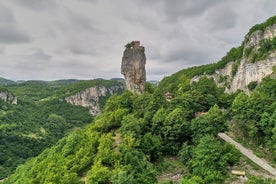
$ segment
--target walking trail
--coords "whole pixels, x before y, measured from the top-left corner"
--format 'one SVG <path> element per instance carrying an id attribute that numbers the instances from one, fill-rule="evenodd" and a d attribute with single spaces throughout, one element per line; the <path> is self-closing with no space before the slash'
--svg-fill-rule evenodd
<path id="1" fill-rule="evenodd" d="M 275 177 L 276 177 L 276 169 L 275 169 L 266 162 L 260 158 L 255 155 L 254 155 L 252 151 L 244 147 L 240 144 L 232 139 L 232 138 L 228 136 L 224 133 L 219 133 L 218 135 L 219 137 L 227 142 L 228 142 L 235 146 L 240 152 L 251 160 L 258 165 L 270 173 Z"/>

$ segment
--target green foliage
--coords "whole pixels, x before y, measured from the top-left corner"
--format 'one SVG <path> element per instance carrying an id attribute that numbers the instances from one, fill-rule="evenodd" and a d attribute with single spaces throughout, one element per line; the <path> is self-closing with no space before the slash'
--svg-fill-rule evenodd
<path id="1" fill-rule="evenodd" d="M 159 83 L 158 87 L 164 91 L 162 92 L 167 91 L 174 92 L 178 90 L 181 90 L 180 86 L 178 86 L 176 81 L 182 81 L 184 77 L 190 79 L 198 75 L 203 75 L 205 74 L 210 75 L 214 74 L 217 69 L 221 69 L 225 67 L 229 62 L 238 62 L 241 60 L 243 52 L 243 43 L 242 45 L 236 48 L 232 48 L 221 60 L 216 63 L 198 66 L 193 67 L 185 69 L 182 70 L 174 74 L 169 77 L 166 77 Z"/>
<path id="2" fill-rule="evenodd" d="M 245 41 L 247 41 L 249 37 L 250 37 L 252 33 L 258 30 L 260 31 L 264 31 L 266 27 L 270 26 L 274 24 L 276 24 L 276 16 L 272 16 L 274 17 L 271 17 L 268 19 L 263 23 L 254 25 L 249 31 L 245 37 Z"/>
<path id="3" fill-rule="evenodd" d="M 276 72 L 276 65 L 272 67 L 272 70 L 275 75 Z"/>
<path id="4" fill-rule="evenodd" d="M 145 134 L 142 139 L 141 142 L 140 146 L 142 151 L 148 156 L 149 156 L 150 161 L 154 161 L 160 158 L 162 154 L 163 147 L 162 142 L 162 140 L 160 136 L 152 135 L 153 134 L 149 132 Z"/>
<path id="5" fill-rule="evenodd" d="M 190 133 L 189 130 L 190 129 L 189 124 L 185 119 L 184 114 L 182 109 L 178 108 L 177 108 L 168 114 L 163 125 L 161 129 L 161 135 L 164 140 L 166 149 L 167 151 L 168 149 L 167 154 L 175 155 L 177 154 L 182 142 L 188 137 Z"/>
<path id="6" fill-rule="evenodd" d="M 257 81 L 253 81 L 249 83 L 248 86 L 247 86 L 250 91 L 254 90 L 257 86 L 258 84 L 258 82 Z"/>
<path id="7" fill-rule="evenodd" d="M 226 119 L 225 114 L 221 111 L 217 105 L 214 105 L 208 112 L 206 115 L 202 115 L 192 120 L 191 124 L 191 128 L 193 133 L 193 137 L 195 141 L 199 140 L 201 137 L 207 134 L 215 136 L 220 132 L 222 132 L 226 130 L 226 126 L 225 125 Z"/>
<path id="8" fill-rule="evenodd" d="M 125 47 L 125 48 L 130 49 L 132 46 L 132 42 L 131 44 L 130 42 L 126 44 Z"/>
<path id="9" fill-rule="evenodd" d="M 239 62 L 235 62 L 234 64 L 233 62 L 231 73 L 232 77 L 235 76 L 235 75 L 238 70 L 239 65 L 240 63 Z"/>
<path id="10" fill-rule="evenodd" d="M 95 163 L 92 168 L 88 173 L 88 177 L 89 183 L 93 184 L 108 183 L 110 182 L 109 179 L 112 173 L 111 172 L 109 168 L 105 166 L 102 165 L 100 161 L 99 161 Z"/>
<path id="11" fill-rule="evenodd" d="M 0 87 L 2 85 L 6 86 L 7 85 L 11 85 L 17 83 L 15 82 L 11 80 L 10 80 L 0 77 Z"/>
<path id="12" fill-rule="evenodd" d="M 189 178 L 188 177 L 184 178 L 181 180 L 181 184 L 204 184 L 204 183 L 203 179 L 199 176 L 193 176 Z"/>
<path id="13" fill-rule="evenodd" d="M 261 40 L 259 44 L 260 46 L 257 51 L 253 54 L 251 62 L 254 63 L 258 61 L 266 59 L 269 55 L 270 52 L 276 50 L 276 38 L 274 37 L 273 39 L 269 40 L 270 39 L 265 39 Z"/>
<path id="14" fill-rule="evenodd" d="M 181 158 L 181 160 L 183 163 L 187 163 L 192 157 L 192 146 L 188 145 L 187 141 L 186 143 L 185 141 L 182 145 L 182 147 L 179 153 Z"/>
<path id="15" fill-rule="evenodd" d="M 269 77 L 265 78 L 264 78 L 258 90 L 259 91 L 263 93 L 268 95 L 269 96 L 273 99 L 275 99 L 276 97 L 276 80 Z"/>
<path id="16" fill-rule="evenodd" d="M 121 95 L 113 95 L 106 103 L 103 114 L 95 118 L 94 122 L 82 130 L 77 131 L 60 140 L 54 147 L 46 150 L 41 154 L 20 167 L 4 183 L 43 183 L 44 181 L 56 183 L 65 183 L 69 181 L 76 183 L 80 182 L 80 178 L 87 177 L 90 183 L 156 183 L 157 170 L 151 164 L 161 161 L 163 156 L 170 155 L 179 156 L 181 165 L 185 164 L 189 168 L 189 173 L 184 176 L 181 183 L 223 183 L 227 175 L 227 167 L 235 165 L 240 157 L 239 152 L 233 147 L 227 144 L 223 144 L 215 138 L 218 132 L 222 132 L 227 129 L 226 122 L 229 116 L 228 111 L 222 111 L 217 104 L 222 104 L 225 109 L 230 108 L 234 118 L 234 123 L 238 122 L 242 131 L 251 138 L 260 137 L 260 141 L 265 141 L 267 145 L 272 145 L 276 139 L 275 118 L 275 106 L 273 92 L 267 89 L 274 84 L 274 80 L 267 79 L 249 96 L 243 93 L 228 95 L 215 85 L 213 80 L 204 77 L 196 83 L 188 84 L 186 79 L 182 77 L 181 84 L 174 84 L 175 88 L 182 88 L 175 91 L 171 100 L 167 102 L 159 85 L 153 93 L 146 93 L 139 96 L 126 91 Z M 45 115 L 48 125 L 45 129 L 56 128 L 62 131 L 58 125 L 66 126 L 71 120 L 56 110 Z M 196 116 L 195 113 L 204 111 L 208 113 Z"/>
<path id="17" fill-rule="evenodd" d="M 0 92 L 9 92 L 9 90 L 5 87 L 0 85 Z"/>
<path id="18" fill-rule="evenodd" d="M 223 183 L 228 176 L 227 167 L 235 165 L 239 160 L 241 154 L 233 147 L 216 140 L 217 133 L 227 130 L 227 123 L 241 131 L 243 136 L 260 145 L 264 145 L 270 151 L 275 151 L 276 129 L 275 125 L 276 97 L 276 86 L 275 79 L 267 78 L 248 96 L 243 92 L 232 94 L 225 94 L 222 88 L 218 88 L 213 78 L 202 77 L 196 82 L 191 83 L 190 79 L 197 75 L 212 74 L 218 69 L 224 68 L 229 62 L 234 62 L 231 75 L 235 74 L 242 56 L 243 44 L 237 48 L 233 48 L 217 63 L 185 69 L 163 79 L 156 88 L 147 83 L 147 91 L 140 95 L 125 91 L 120 95 L 116 94 L 109 98 L 105 104 L 103 113 L 84 129 L 79 130 L 92 120 L 85 108 L 71 106 L 62 100 L 66 95 L 73 94 L 92 85 L 120 85 L 116 83 L 102 80 L 94 81 L 59 81 L 52 83 L 34 81 L 11 86 L 8 89 L 20 97 L 21 102 L 17 107 L 1 102 L 0 114 L 0 135 L 1 140 L 0 153 L 0 172 L 5 176 L 12 172 L 16 165 L 35 155 L 39 155 L 19 167 L 4 183 L 80 183 L 87 178 L 90 183 L 142 183 L 156 183 L 157 170 L 152 166 L 157 162 L 161 162 L 167 156 L 179 157 L 177 163 L 189 169 L 189 173 L 185 170 L 181 183 Z M 255 57 L 251 50 L 247 49 L 245 53 L 247 57 Z M 19 161 L 9 170 L 5 169 L 17 159 Z M 271 48 L 270 43 L 262 43 L 264 49 Z M 10 144 L 10 140 L 15 140 L 23 144 Z M 53 147 L 42 151 L 46 147 L 52 145 L 57 142 Z M 220 82 L 226 82 L 228 78 L 221 78 Z M 33 112 L 31 116 L 27 115 L 29 111 Z M 58 141 L 63 135 L 67 136 Z M 19 133 L 14 134 L 16 129 Z M 14 152 L 15 158 L 11 156 Z"/>
<path id="19" fill-rule="evenodd" d="M 245 57 L 248 58 L 249 58 L 250 54 L 251 54 L 254 47 L 250 47 L 252 46 L 248 47 L 247 47 L 244 52 L 245 52 Z"/>
<path id="20" fill-rule="evenodd" d="M 274 133 L 273 132 L 276 121 L 276 113 L 275 115 L 276 108 L 276 104 L 275 102 L 276 98 L 275 94 L 276 94 L 275 88 L 276 80 L 269 77 L 264 79 L 256 88 L 249 97 L 243 92 L 238 95 L 233 102 L 231 107 L 233 118 L 231 125 L 232 126 L 232 130 L 235 134 L 235 135 L 241 139 L 246 140 L 246 142 L 251 142 L 251 146 L 257 147 L 260 150 L 259 146 L 264 147 L 262 154 L 264 156 L 268 159 L 275 162 L 275 153 L 272 153 L 276 150 L 273 145 L 275 145 Z"/>
<path id="21" fill-rule="evenodd" d="M 196 176 L 199 176 L 204 182 L 202 183 L 223 183 L 225 176 L 227 172 L 227 163 L 230 157 L 226 154 L 224 149 L 220 142 L 217 140 L 212 136 L 208 135 L 202 137 L 199 141 L 199 143 L 196 147 L 194 151 L 194 154 L 193 159 L 191 162 L 191 173 Z M 193 180 L 189 179 L 192 184 Z"/>
<path id="22" fill-rule="evenodd" d="M 246 183 L 251 184 L 274 184 L 276 181 L 276 180 L 269 178 L 265 179 L 258 177 L 254 176 L 250 176 L 248 182 Z"/>
<path id="23" fill-rule="evenodd" d="M 92 122 L 93 118 L 89 113 L 88 109 L 80 106 L 74 106 L 64 101 L 64 97 L 83 89 L 86 88 L 101 84 L 106 86 L 121 85 L 119 82 L 113 81 L 96 80 L 92 81 L 60 80 L 62 81 L 42 82 L 44 81 L 31 81 L 20 83 L 13 83 L 0 89 L 11 92 L 18 97 L 18 105 L 12 105 L 1 100 L 0 101 L 0 144 L 0 179 L 5 178 L 15 170 L 18 165 L 23 163 L 30 158 L 36 156 L 46 148 L 52 146 L 58 140 L 73 130 L 82 128 L 87 124 Z M 118 110 L 114 116 L 120 121 L 120 115 L 127 112 L 123 110 Z"/>

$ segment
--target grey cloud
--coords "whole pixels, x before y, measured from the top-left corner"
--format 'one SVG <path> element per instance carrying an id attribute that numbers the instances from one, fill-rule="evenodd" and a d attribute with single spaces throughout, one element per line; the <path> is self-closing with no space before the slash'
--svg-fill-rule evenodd
<path id="1" fill-rule="evenodd" d="M 28 35 L 22 30 L 17 26 L 15 19 L 11 10 L 7 8 L 0 4 L 0 43 L 12 44 L 13 43 L 19 43 L 30 42 L 31 40 L 30 36 Z"/>
<path id="2" fill-rule="evenodd" d="M 54 8 L 57 4 L 57 0 L 11 0 L 15 3 L 22 7 L 34 10 L 45 10 Z"/>
<path id="3" fill-rule="evenodd" d="M 190 17 L 202 14 L 203 13 L 208 9 L 213 6 L 217 4 L 223 2 L 219 0 L 203 0 L 205 1 L 199 0 L 180 0 L 168 1 L 164 0 L 164 10 L 169 20 L 173 20 L 178 18 L 181 17 Z"/>
<path id="4" fill-rule="evenodd" d="M 64 17 L 60 18 L 60 19 L 55 21 L 55 25 L 61 35 L 65 36 L 64 50 L 69 50 L 72 54 L 85 55 L 98 55 L 99 46 L 102 41 L 106 39 L 107 39 L 107 34 L 109 34 L 105 32 L 100 30 L 99 28 L 95 26 L 95 22 L 89 17 L 85 16 L 78 12 L 69 9 L 65 9 L 63 13 Z"/>
<path id="5" fill-rule="evenodd" d="M 132 1 L 122 0 L 110 1 L 88 0 L 11 0 L 0 2 L 7 7 L 0 6 L 0 48 L 4 47 L 1 59 L 9 62 L 0 62 L 0 73 L 6 76 L 15 76 L 19 79 L 44 79 L 48 80 L 64 78 L 101 78 L 123 77 L 120 73 L 120 63 L 125 44 L 133 39 L 139 39 L 146 49 L 147 61 L 147 79 L 160 79 L 165 75 L 169 75 L 186 67 L 214 62 L 221 57 L 232 47 L 241 43 L 243 37 L 251 26 L 264 20 L 275 13 L 272 0 L 261 1 L 255 0 L 224 0 L 166 0 L 152 1 L 146 0 Z M 13 43 L 13 45 L 5 47 L 5 43 Z M 29 35 L 21 29 L 28 30 Z M 16 44 L 24 42 L 29 44 Z M 28 48 L 37 48 L 32 50 Z"/>
<path id="6" fill-rule="evenodd" d="M 15 43 L 21 43 L 30 42 L 31 40 L 31 38 L 26 34 L 17 29 L 17 27 L 13 26 L 4 27 L 0 26 L 0 43 L 12 44 Z"/>
<path id="7" fill-rule="evenodd" d="M 83 47 L 81 44 L 77 45 L 76 44 L 72 44 L 68 46 L 69 51 L 74 54 L 81 55 L 91 55 L 95 56 L 99 54 L 97 51 L 92 49 L 88 47 L 83 45 Z"/>
<path id="8" fill-rule="evenodd" d="M 79 0 L 82 2 L 92 3 L 99 2 L 99 0 Z"/>
<path id="9" fill-rule="evenodd" d="M 197 49 L 193 49 L 187 50 L 176 49 L 169 52 L 169 53 L 165 58 L 165 62 L 175 63 L 173 62 L 181 63 L 185 63 L 185 65 L 197 65 L 208 62 L 209 58 L 209 55 L 205 52 L 201 51 Z"/>
<path id="10" fill-rule="evenodd" d="M 223 7 L 218 8 L 210 12 L 209 16 L 207 17 L 207 21 L 211 30 L 223 30 L 233 28 L 236 24 L 237 16 L 238 16 L 237 14 L 233 12 L 233 10 L 228 7 L 223 6 Z"/>
<path id="11" fill-rule="evenodd" d="M 67 20 L 66 25 L 70 27 L 70 29 L 73 29 L 79 31 L 91 31 L 99 33 L 100 32 L 93 24 L 95 23 L 90 18 L 83 15 L 74 11 L 68 9 L 64 12 L 66 15 Z"/>
<path id="12" fill-rule="evenodd" d="M 30 75 L 39 77 L 42 73 L 42 72 L 46 70 L 47 66 L 51 65 L 50 64 L 50 61 L 52 57 L 44 52 L 43 50 L 39 48 L 36 48 L 29 51 L 31 51 L 29 54 L 19 55 L 16 57 L 16 61 L 14 62 L 14 66 L 15 70 L 19 70 L 25 74 L 23 75 Z"/>
<path id="13" fill-rule="evenodd" d="M 5 52 L 5 47 L 1 47 L 0 50 L 0 54 L 4 54 Z"/>
<path id="14" fill-rule="evenodd" d="M 10 9 L 7 8 L 0 4 L 0 23 L 3 24 L 12 22 L 12 24 L 15 20 L 13 15 Z"/>
<path id="15" fill-rule="evenodd" d="M 44 52 L 45 51 L 40 48 L 35 48 L 37 49 L 34 49 L 33 53 L 29 55 L 28 55 L 24 58 L 34 60 L 40 60 L 47 61 L 53 57 L 49 55 Z"/>

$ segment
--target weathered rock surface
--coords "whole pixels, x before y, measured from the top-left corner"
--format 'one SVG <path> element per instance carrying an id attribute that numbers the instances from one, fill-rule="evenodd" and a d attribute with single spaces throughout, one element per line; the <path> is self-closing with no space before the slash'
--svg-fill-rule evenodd
<path id="1" fill-rule="evenodd" d="M 97 115 L 101 113 L 101 100 L 110 96 L 123 90 L 123 85 L 119 86 L 115 86 L 107 87 L 100 85 L 101 86 L 97 86 L 89 88 L 76 94 L 65 98 L 66 102 L 71 103 L 71 104 L 86 107 L 90 108 L 89 109 L 90 114 L 95 115 Z"/>
<path id="2" fill-rule="evenodd" d="M 248 36 L 248 40 L 245 44 L 245 48 L 252 47 L 258 47 L 259 44 L 261 40 L 266 39 L 271 39 L 275 37 L 276 35 L 276 24 L 274 24 L 274 25 L 266 27 L 264 31 L 262 31 L 258 30 L 252 33 L 252 34 Z"/>
<path id="3" fill-rule="evenodd" d="M 4 100 L 6 102 L 10 102 L 12 104 L 17 104 L 17 97 L 13 96 L 10 92 L 1 92 L 0 90 L 0 99 Z"/>
<path id="4" fill-rule="evenodd" d="M 249 58 L 245 56 L 245 50 L 249 47 L 253 47 L 254 52 L 259 48 L 259 44 L 261 40 L 266 39 L 273 39 L 276 35 L 276 24 L 273 25 L 269 26 L 262 31 L 258 30 L 249 35 L 246 43 L 245 41 L 244 47 L 243 56 L 238 67 L 236 74 L 233 77 L 231 73 L 232 71 L 232 66 L 235 61 L 228 63 L 225 68 L 216 70 L 215 74 L 211 75 L 205 75 L 205 76 L 214 78 L 214 80 L 218 86 L 226 86 L 225 91 L 229 93 L 237 91 L 239 89 L 244 91 L 249 92 L 247 87 L 252 81 L 261 82 L 263 78 L 272 74 L 273 72 L 273 66 L 276 66 L 276 51 L 269 52 L 269 56 L 266 59 L 252 63 L 250 56 Z M 201 76 L 195 76 L 190 82 L 198 81 Z M 226 80 L 222 83 L 220 82 L 220 78 L 222 75 Z"/>
<path id="5" fill-rule="evenodd" d="M 126 89 L 133 92 L 140 94 L 145 91 L 146 79 L 146 72 L 145 68 L 146 60 L 145 51 L 144 47 L 140 46 L 140 42 L 138 41 L 133 41 L 128 47 L 127 45 L 123 55 L 121 67 L 121 73 L 124 75 L 125 79 Z"/>
<path id="6" fill-rule="evenodd" d="M 231 85 L 229 90 L 226 90 L 226 92 L 234 92 L 238 90 L 239 89 L 246 91 L 247 91 L 247 87 L 249 83 L 254 81 L 261 82 L 263 78 L 273 73 L 272 69 L 276 64 L 276 53 L 272 54 L 266 59 L 262 61 L 258 61 L 257 63 L 248 63 L 246 59 L 242 60 L 237 72 L 235 76 L 233 77 Z"/>

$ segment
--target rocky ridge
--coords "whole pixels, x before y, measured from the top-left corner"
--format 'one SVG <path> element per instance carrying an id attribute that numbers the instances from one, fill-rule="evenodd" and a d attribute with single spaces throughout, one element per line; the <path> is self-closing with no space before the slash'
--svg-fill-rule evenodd
<path id="1" fill-rule="evenodd" d="M 97 115 L 101 113 L 101 106 L 102 100 L 103 100 L 116 93 L 117 93 L 121 92 L 124 88 L 124 86 L 122 85 L 106 87 L 102 85 L 98 85 L 98 86 L 88 88 L 75 94 L 65 98 L 66 102 L 71 104 L 85 107 L 88 107 L 89 109 L 90 114 L 94 115 L 93 116 Z"/>
<path id="2" fill-rule="evenodd" d="M 263 31 L 259 30 L 255 31 L 250 35 L 246 36 L 246 40 L 244 44 L 243 51 L 243 55 L 240 61 L 234 61 L 230 62 L 222 69 L 216 70 L 214 74 L 210 75 L 203 75 L 214 79 L 218 86 L 225 87 L 225 92 L 230 93 L 234 92 L 240 89 L 244 91 L 249 92 L 247 86 L 252 82 L 261 82 L 263 78 L 273 74 L 273 67 L 276 66 L 276 51 L 270 51 L 265 59 L 252 63 L 252 57 L 248 57 L 245 50 L 251 47 L 252 52 L 256 52 L 260 47 L 260 42 L 263 40 L 271 40 L 276 37 L 276 24 L 266 27 Z M 232 75 L 233 65 L 238 64 L 237 70 L 234 75 Z M 198 81 L 201 76 L 196 76 L 191 79 L 191 82 Z"/>

